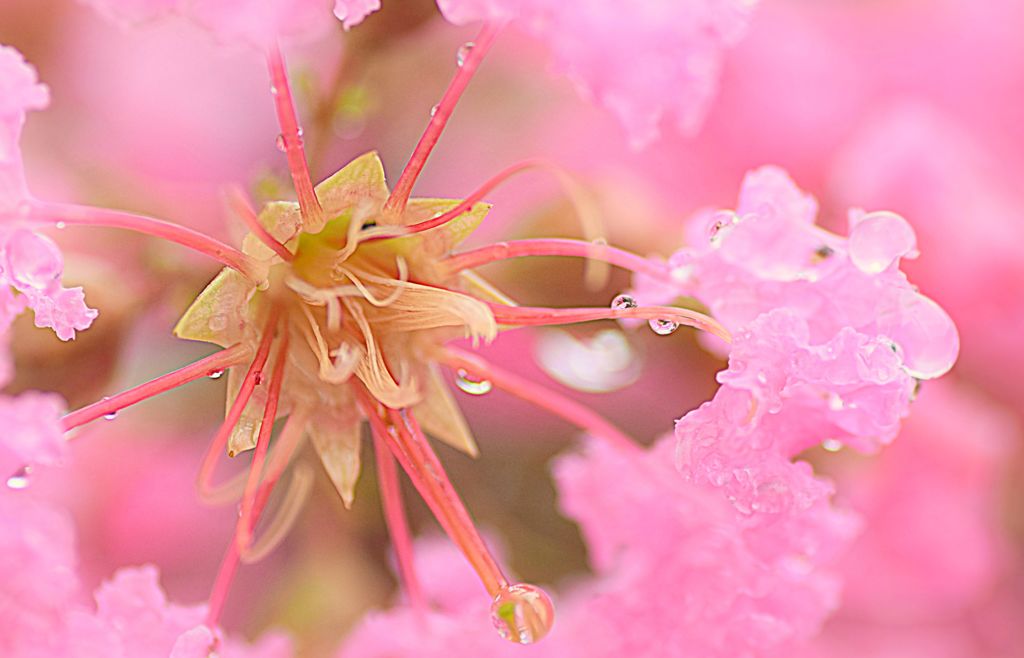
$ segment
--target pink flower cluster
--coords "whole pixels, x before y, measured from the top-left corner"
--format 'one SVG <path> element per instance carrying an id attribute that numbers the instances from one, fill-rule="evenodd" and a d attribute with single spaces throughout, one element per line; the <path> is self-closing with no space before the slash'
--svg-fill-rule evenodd
<path id="1" fill-rule="evenodd" d="M 36 326 L 52 328 L 61 340 L 73 340 L 76 330 L 88 329 L 98 312 L 85 306 L 81 287 L 65 288 L 61 285 L 63 258 L 58 246 L 49 238 L 6 219 L 0 225 L 0 335 L 6 334 L 14 318 L 26 308 L 34 310 Z M 49 101 L 49 92 L 46 86 L 39 83 L 34 69 L 13 48 L 0 46 L 0 213 L 15 213 L 21 203 L 28 198 L 19 143 L 27 111 L 45 108 Z"/>
<path id="2" fill-rule="evenodd" d="M 0 654 L 9 658 L 93 658 L 100 656 L 115 658 L 207 658 L 214 646 L 223 658 L 283 658 L 290 655 L 290 644 L 283 636 L 269 635 L 253 646 L 231 639 L 221 640 L 216 632 L 203 625 L 205 606 L 181 606 L 169 603 L 160 587 L 157 570 L 150 566 L 122 569 L 94 592 L 95 605 L 86 604 L 78 577 L 73 527 L 63 510 L 33 498 L 29 492 L 0 491 L 0 551 L 6 557 L 0 567 Z"/>

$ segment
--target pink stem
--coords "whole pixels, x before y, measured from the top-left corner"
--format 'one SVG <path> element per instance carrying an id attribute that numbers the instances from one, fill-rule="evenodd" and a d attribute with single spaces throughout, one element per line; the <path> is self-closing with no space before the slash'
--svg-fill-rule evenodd
<path id="1" fill-rule="evenodd" d="M 605 440 L 614 447 L 622 450 L 634 452 L 639 448 L 633 440 L 605 419 L 584 405 L 553 390 L 489 363 L 472 354 L 452 348 L 444 348 L 444 363 L 453 369 L 463 370 L 476 378 L 489 381 L 502 390 L 544 409 L 595 436 Z"/>
<path id="2" fill-rule="evenodd" d="M 240 344 L 236 344 L 182 368 L 120 393 L 103 399 L 68 414 L 60 420 L 65 432 L 107 415 L 116 413 L 120 410 L 144 400 L 190 382 L 240 364 L 249 356 L 249 349 Z"/>
<path id="3" fill-rule="evenodd" d="M 302 217 L 308 223 L 317 224 L 323 213 L 313 186 L 305 155 L 301 131 L 291 93 L 283 58 L 279 47 L 275 45 L 269 51 L 267 57 L 269 70 L 272 83 L 271 91 L 274 98 L 275 107 L 290 172 L 296 191 Z"/>
<path id="4" fill-rule="evenodd" d="M 447 223 L 459 217 L 468 211 L 485 196 L 496 187 L 514 175 L 532 167 L 540 166 L 541 160 L 526 160 L 508 167 L 488 180 L 454 208 L 433 218 L 405 227 L 405 233 L 413 233 L 425 231 Z M 375 236 L 365 239 L 369 241 L 386 239 L 390 236 Z"/>
<path id="5" fill-rule="evenodd" d="M 255 524 L 254 512 L 260 487 L 260 482 L 264 467 L 279 403 L 287 355 L 289 334 L 284 332 L 279 343 L 269 385 L 267 399 L 242 500 L 240 518 L 236 528 L 236 539 L 240 552 L 244 553 L 250 545 Z"/>
<path id="6" fill-rule="evenodd" d="M 206 497 L 211 495 L 216 488 L 210 483 L 220 455 L 223 451 L 231 434 L 262 375 L 270 351 L 278 316 L 277 308 L 272 308 L 259 346 L 239 389 L 238 393 L 217 433 L 208 447 L 203 459 L 197 479 L 197 485 L 201 496 Z"/>
<path id="7" fill-rule="evenodd" d="M 432 150 L 436 144 L 459 99 L 500 31 L 502 26 L 488 23 L 482 29 L 474 41 L 474 46 L 460 66 L 444 94 L 433 115 L 396 184 L 384 207 L 384 213 L 401 215 L 409 198 L 416 179 L 421 172 Z"/>
<path id="8" fill-rule="evenodd" d="M 678 324 L 689 326 L 709 332 L 731 343 L 731 336 L 727 329 L 712 318 L 701 313 L 687 309 L 665 306 L 655 306 L 624 308 L 558 308 L 536 307 L 514 307 L 485 301 L 499 324 L 522 326 L 538 326 L 567 324 L 605 319 L 623 319 L 630 318 L 652 320 L 669 320 Z"/>
<path id="9" fill-rule="evenodd" d="M 359 391 L 359 401 L 375 435 L 386 444 L 405 471 L 444 530 L 458 547 L 477 573 L 489 594 L 495 597 L 508 581 L 476 530 L 469 515 L 450 482 L 442 466 L 430 447 L 414 419 L 405 411 L 400 412 L 382 407 L 364 391 Z"/>
<path id="10" fill-rule="evenodd" d="M 290 414 L 278 438 L 280 444 L 275 449 L 266 468 L 266 473 L 256 497 L 255 508 L 257 516 L 265 505 L 273 488 L 283 473 L 304 436 L 305 426 L 308 419 L 308 411 L 298 407 Z"/>
<path id="11" fill-rule="evenodd" d="M 253 258 L 215 239 L 188 228 L 151 217 L 114 210 L 79 205 L 32 202 L 28 212 L 28 219 L 60 225 L 67 224 L 126 229 L 174 242 L 209 256 L 257 281 L 265 278 L 264 267 Z"/>
<path id="12" fill-rule="evenodd" d="M 669 269 L 664 265 L 630 252 L 621 249 L 580 240 L 554 239 L 530 239 L 501 242 L 484 246 L 449 256 L 443 262 L 450 272 L 456 272 L 507 259 L 530 256 L 566 256 L 602 260 L 616 266 L 662 280 L 672 281 Z"/>
<path id="13" fill-rule="evenodd" d="M 257 214 L 249 203 L 241 189 L 232 186 L 228 191 L 228 201 L 232 208 L 243 220 L 252 233 L 265 245 L 273 251 L 286 262 L 294 261 L 294 255 L 281 243 L 272 236 L 261 223 Z"/>
<path id="14" fill-rule="evenodd" d="M 413 559 L 412 542 L 401 493 L 395 461 L 385 441 L 375 434 L 374 443 L 378 477 L 385 519 L 398 564 L 402 582 L 411 606 L 421 615 L 427 611 L 427 607 Z"/>
<path id="15" fill-rule="evenodd" d="M 219 567 L 208 602 L 208 609 L 204 624 L 211 629 L 215 629 L 219 622 L 229 590 L 240 561 L 240 555 L 237 541 L 232 538 Z"/>

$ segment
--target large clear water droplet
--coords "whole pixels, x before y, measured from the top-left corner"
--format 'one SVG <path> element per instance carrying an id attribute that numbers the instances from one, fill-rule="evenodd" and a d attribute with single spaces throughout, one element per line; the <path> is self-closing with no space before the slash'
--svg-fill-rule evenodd
<path id="1" fill-rule="evenodd" d="M 876 274 L 885 271 L 899 258 L 904 256 L 911 257 L 916 256 L 916 237 L 910 224 L 902 217 L 890 212 L 868 213 L 851 228 L 848 245 L 849 256 L 854 265 L 867 274 Z"/>
<path id="2" fill-rule="evenodd" d="M 8 488 L 18 490 L 27 488 L 31 482 L 32 467 L 27 465 L 14 472 L 6 481 L 6 485 Z"/>
<path id="3" fill-rule="evenodd" d="M 464 43 L 460 46 L 457 52 L 457 63 L 458 67 L 462 68 L 475 46 L 475 45 L 472 41 Z"/>
<path id="4" fill-rule="evenodd" d="M 45 290 L 52 286 L 59 278 L 63 269 L 63 260 L 59 248 L 50 238 L 25 229 L 16 229 L 8 239 L 6 250 L 6 268 L 12 283 L 19 289 L 30 289 Z"/>
<path id="5" fill-rule="evenodd" d="M 679 324 L 669 319 L 660 318 L 649 320 L 649 326 L 657 335 L 668 335 L 678 330 Z"/>
<path id="6" fill-rule="evenodd" d="M 635 298 L 627 294 L 619 294 L 611 302 L 610 308 L 618 310 L 622 310 L 632 308 L 636 308 L 638 304 Z"/>
<path id="7" fill-rule="evenodd" d="M 472 375 L 462 368 L 457 371 L 456 384 L 459 389 L 466 393 L 474 395 L 484 395 L 492 390 L 492 383 L 488 380 L 479 378 Z"/>
<path id="8" fill-rule="evenodd" d="M 495 597 L 491 605 L 491 619 L 495 628 L 502 637 L 510 641 L 521 644 L 529 644 L 538 641 L 549 632 L 554 622 L 554 607 L 549 597 L 541 588 L 528 584 L 515 584 L 504 587 Z"/>

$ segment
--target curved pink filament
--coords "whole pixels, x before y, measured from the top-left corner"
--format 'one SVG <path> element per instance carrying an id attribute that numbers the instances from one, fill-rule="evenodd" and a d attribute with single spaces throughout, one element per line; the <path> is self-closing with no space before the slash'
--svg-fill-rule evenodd
<path id="1" fill-rule="evenodd" d="M 208 447 L 203 459 L 197 479 L 197 485 L 200 497 L 205 499 L 216 495 L 219 488 L 211 483 L 212 478 L 219 456 L 223 451 L 231 434 L 262 375 L 270 350 L 279 313 L 277 309 L 273 307 L 264 328 L 260 344 L 224 421 Z"/>
<path id="2" fill-rule="evenodd" d="M 563 256 L 602 260 L 621 268 L 662 280 L 672 281 L 669 267 L 625 250 L 605 245 L 597 245 L 587 241 L 568 239 L 552 238 L 550 239 L 529 239 L 501 242 L 482 246 L 474 249 L 451 255 L 444 259 L 443 263 L 450 272 L 456 272 L 507 259 L 534 256 Z"/>
<path id="3" fill-rule="evenodd" d="M 290 172 L 296 192 L 302 217 L 306 220 L 315 223 L 319 220 L 323 212 L 315 192 L 305 155 L 302 137 L 283 59 L 279 46 L 275 45 L 269 51 L 267 56 L 268 66 L 272 83 L 271 91 L 274 98 L 275 108 Z"/>
<path id="4" fill-rule="evenodd" d="M 630 318 L 652 320 L 666 320 L 706 331 L 719 337 L 731 343 L 731 335 L 726 328 L 712 318 L 696 311 L 676 307 L 662 306 L 635 307 L 618 309 L 614 308 L 587 308 L 513 307 L 484 301 L 488 305 L 499 324 L 519 326 L 538 326 L 567 324 L 607 319 L 623 319 Z"/>
<path id="5" fill-rule="evenodd" d="M 62 428 L 67 431 L 107 415 L 115 413 L 139 402 L 195 380 L 243 363 L 250 356 L 250 349 L 240 344 L 236 344 L 195 362 L 189 365 L 140 385 L 83 407 L 64 416 L 61 420 Z"/>
<path id="6" fill-rule="evenodd" d="M 255 524 L 253 513 L 276 416 L 282 387 L 289 340 L 289 333 L 285 331 L 279 342 L 269 384 L 267 398 L 247 480 L 242 499 L 240 518 L 236 528 L 236 540 L 241 554 L 245 553 L 251 544 L 252 534 Z"/>
<path id="7" fill-rule="evenodd" d="M 628 451 L 635 451 L 639 448 L 632 439 L 604 418 L 586 406 L 556 391 L 489 363 L 474 355 L 454 348 L 444 348 L 440 359 L 450 368 L 463 370 L 476 378 L 489 381 L 495 386 L 556 415 L 596 437 L 605 440 L 614 447 Z"/>
<path id="8" fill-rule="evenodd" d="M 189 228 L 151 217 L 115 210 L 81 205 L 38 202 L 31 202 L 28 206 L 27 220 L 55 224 L 63 224 L 125 229 L 163 239 L 189 248 L 206 255 L 242 273 L 254 281 L 261 281 L 265 276 L 263 266 L 254 259 L 238 250 L 213 238 Z"/>
<path id="9" fill-rule="evenodd" d="M 265 245 L 273 251 L 286 262 L 294 261 L 294 256 L 286 247 L 270 234 L 260 221 L 257 214 L 248 201 L 240 188 L 233 186 L 228 189 L 228 201 L 232 208 L 246 224 L 252 233 Z"/>
<path id="10" fill-rule="evenodd" d="M 373 438 L 379 485 L 385 519 L 398 564 L 401 580 L 411 606 L 421 615 L 427 611 L 427 606 L 416 570 L 413 558 L 412 542 L 403 502 L 395 461 L 385 441 L 375 433 Z"/>
<path id="11" fill-rule="evenodd" d="M 442 98 L 400 176 L 383 209 L 386 214 L 400 215 L 409 199 L 415 181 L 421 172 L 433 148 L 436 144 L 458 101 L 500 31 L 501 26 L 489 23 L 484 25 L 474 42 L 474 46 L 458 69 Z"/>

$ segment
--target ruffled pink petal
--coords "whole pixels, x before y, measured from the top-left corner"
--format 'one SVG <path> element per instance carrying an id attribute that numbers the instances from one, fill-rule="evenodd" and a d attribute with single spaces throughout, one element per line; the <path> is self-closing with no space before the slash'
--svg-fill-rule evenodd
<path id="1" fill-rule="evenodd" d="M 0 482 L 4 481 L 18 473 L 27 466 L 42 465 L 53 465 L 61 461 L 65 455 L 66 445 L 60 419 L 66 409 L 65 401 L 58 395 L 31 391 L 15 396 L 0 396 L 0 427 L 4 428 L 0 436 Z"/>
<path id="2" fill-rule="evenodd" d="M 27 111 L 45 108 L 49 103 L 49 89 L 39 82 L 34 67 L 28 64 L 16 49 L 6 46 L 0 46 L 0 211 L 13 210 L 27 195 L 19 143 Z"/>
<path id="3" fill-rule="evenodd" d="M 368 16 L 381 8 L 381 4 L 380 0 L 335 0 L 334 7 L 334 14 L 338 20 L 342 21 L 344 29 L 348 30 L 362 22 Z"/>

